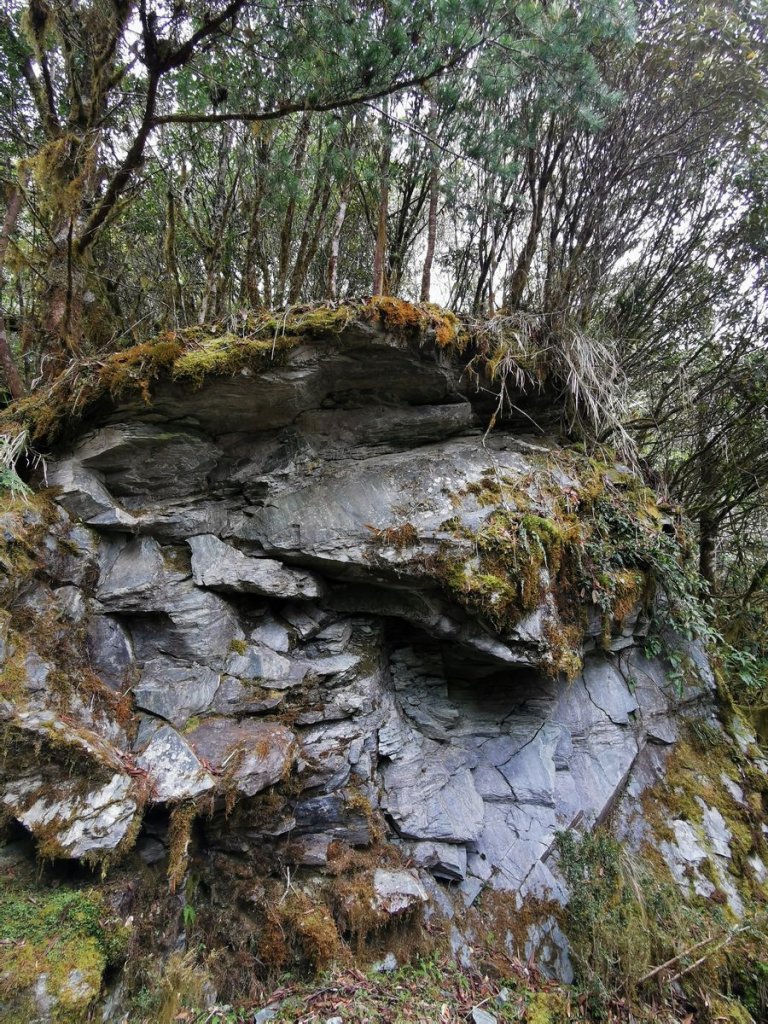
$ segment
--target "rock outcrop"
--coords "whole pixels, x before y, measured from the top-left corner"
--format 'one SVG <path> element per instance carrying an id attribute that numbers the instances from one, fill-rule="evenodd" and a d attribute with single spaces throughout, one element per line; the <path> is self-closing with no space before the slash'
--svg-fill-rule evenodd
<path id="1" fill-rule="evenodd" d="M 353 324 L 340 333 L 292 348 L 280 365 L 210 379 L 200 389 L 161 376 L 148 403 L 125 399 L 102 411 L 73 442 L 47 458 L 47 478 L 61 511 L 44 522 L 33 505 L 24 513 L 39 545 L 29 572 L 5 581 L 12 633 L 5 633 L 1 716 L 18 756 L 2 759 L 2 804 L 52 858 L 114 859 L 134 843 L 147 861 L 179 878 L 194 850 L 222 865 L 255 864 L 264 876 L 289 869 L 322 878 L 339 851 L 388 848 L 399 861 L 370 867 L 367 907 L 376 916 L 411 914 L 430 898 L 445 916 L 475 903 L 484 888 L 563 903 L 568 893 L 557 867 L 556 833 L 591 828 L 615 811 L 626 835 L 649 838 L 648 823 L 638 823 L 638 800 L 655 784 L 690 712 L 712 721 L 712 673 L 696 645 L 669 638 L 686 673 L 682 686 L 662 653 L 644 653 L 655 601 L 657 632 L 670 614 L 647 556 L 647 539 L 672 544 L 675 525 L 624 466 L 594 462 L 545 436 L 527 436 L 507 425 L 487 435 L 457 357 L 416 336 Z M 718 811 L 705 805 L 701 824 L 677 819 L 662 851 L 682 883 L 714 886 L 696 869 L 713 848 L 723 865 L 722 886 L 737 912 L 738 895 L 728 879 L 730 833 Z M 551 918 L 528 934 L 562 976 L 570 973 L 563 936 Z M 181 853 L 172 836 L 179 807 L 189 813 Z M 20 609 L 29 624 L 22 642 L 18 622 Z M 171 812 L 170 830 L 157 816 Z"/>

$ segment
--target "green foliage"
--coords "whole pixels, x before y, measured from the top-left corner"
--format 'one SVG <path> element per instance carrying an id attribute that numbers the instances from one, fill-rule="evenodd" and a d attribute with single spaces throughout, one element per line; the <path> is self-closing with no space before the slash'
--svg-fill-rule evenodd
<path id="1" fill-rule="evenodd" d="M 760 971 L 746 969 L 767 939 L 765 912 L 753 907 L 746 923 L 733 926 L 717 902 L 685 896 L 657 856 L 634 857 L 604 829 L 580 837 L 570 831 L 557 834 L 558 859 L 572 895 L 563 915 L 579 986 L 585 993 L 588 1009 L 594 1020 L 609 1018 L 612 999 L 628 998 L 639 1020 L 655 1020 L 654 996 L 664 998 L 665 986 L 679 980 L 692 1002 L 701 1007 L 701 1020 L 744 1020 L 744 1009 L 758 1006 Z M 756 1020 L 765 1012 L 766 1003 L 759 1006 Z M 750 978 L 745 986 L 742 973 Z"/>

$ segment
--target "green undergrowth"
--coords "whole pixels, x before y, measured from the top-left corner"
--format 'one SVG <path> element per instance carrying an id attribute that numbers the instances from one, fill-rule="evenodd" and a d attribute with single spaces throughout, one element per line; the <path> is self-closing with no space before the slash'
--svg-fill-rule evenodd
<path id="1" fill-rule="evenodd" d="M 562 913 L 564 927 L 569 938 L 578 989 L 582 992 L 588 1014 L 594 1020 L 610 1019 L 611 1007 L 623 1002 L 632 1009 L 633 1019 L 644 1023 L 669 1018 L 664 1011 L 678 1003 L 682 1019 L 688 1011 L 701 1024 L 766 1020 L 768 1004 L 767 970 L 768 916 L 763 905 L 752 905 L 744 919 L 736 922 L 719 902 L 681 891 L 658 856 L 633 855 L 605 830 L 582 836 L 562 832 L 558 837 L 559 863 L 571 890 L 571 900 Z"/>
<path id="2" fill-rule="evenodd" d="M 583 992 L 592 1017 L 604 1020 L 611 1006 L 625 999 L 638 1021 L 662 1020 L 661 1009 L 677 1002 L 703 1024 L 768 1020 L 768 887 L 754 866 L 757 858 L 768 864 L 768 847 L 762 830 L 768 808 L 768 780 L 759 768 L 722 729 L 706 720 L 693 720 L 686 724 L 683 736 L 670 753 L 663 776 L 642 795 L 640 808 L 648 835 L 638 853 L 632 853 L 605 828 L 588 835 L 559 834 L 557 844 L 559 866 L 569 886 L 571 898 L 560 918 L 570 942 L 577 986 Z M 690 874 L 687 886 L 676 883 L 662 854 L 663 844 L 675 842 L 674 821 L 683 821 L 699 835 L 703 849 L 711 852 Z M 705 817 L 708 808 L 720 814 L 730 835 L 730 857 L 717 856 L 706 836 Z M 744 908 L 743 917 L 733 914 L 725 888 L 735 890 Z M 694 884 L 698 876 L 715 887 L 707 896 L 696 894 Z"/>
<path id="3" fill-rule="evenodd" d="M 414 956 L 390 972 L 339 964 L 306 981 L 289 974 L 281 976 L 274 987 L 265 987 L 253 1002 L 220 1005 L 204 1010 L 194 1010 L 194 993 L 200 989 L 201 966 L 192 953 L 172 958 L 170 973 L 176 984 L 176 1017 L 167 1017 L 168 1005 L 162 1006 L 155 1020 L 184 1020 L 194 1024 L 250 1024 L 259 1010 L 268 1007 L 278 1024 L 321 1024 L 338 1015 L 346 1024 L 464 1024 L 471 1021 L 474 1007 L 492 1013 L 498 1023 L 565 1024 L 569 1021 L 585 1021 L 568 989 L 544 979 L 534 967 L 494 950 L 478 947 L 476 967 L 463 967 L 446 951 Z M 148 1021 L 149 1017 L 136 1017 L 136 1023 Z M 184 1004 L 191 1008 L 178 1010 Z"/>
<path id="4" fill-rule="evenodd" d="M 355 324 L 374 325 L 403 339 L 417 338 L 440 347 L 461 346 L 462 328 L 456 316 L 430 304 L 415 305 L 390 297 L 377 297 L 366 302 L 326 306 L 295 307 L 282 312 L 255 312 L 223 323 L 165 331 L 154 338 L 111 354 L 74 363 L 58 378 L 0 413 L 0 434 L 15 437 L 26 431 L 32 445 L 46 446 L 55 442 L 68 427 L 101 401 L 137 396 L 150 403 L 153 384 L 161 375 L 199 388 L 208 377 L 235 375 L 244 371 L 259 372 L 284 361 L 290 351 L 304 342 L 336 335 Z"/>
<path id="5" fill-rule="evenodd" d="M 467 526 L 458 515 L 443 522 L 442 529 L 452 540 L 442 543 L 427 568 L 459 603 L 503 636 L 548 599 L 552 613 L 547 628 L 547 646 L 542 668 L 573 677 L 581 670 L 581 643 L 587 627 L 588 606 L 594 606 L 602 620 L 601 644 L 607 649 L 629 615 L 641 608 L 649 609 L 659 591 L 665 596 L 670 624 L 684 637 L 700 637 L 707 625 L 698 601 L 695 567 L 689 556 L 679 514 L 675 519 L 662 512 L 652 491 L 636 476 L 611 464 L 566 450 L 545 456 L 526 479 L 489 471 L 481 480 L 454 497 L 458 505 L 470 495 L 486 513 L 479 526 Z M 563 471 L 574 484 L 563 485 Z"/>
<path id="6" fill-rule="evenodd" d="M 728 879 L 736 888 L 745 906 L 768 907 L 768 884 L 761 881 L 750 862 L 756 856 L 768 865 L 768 845 L 763 829 L 768 812 L 768 776 L 720 728 L 705 721 L 695 720 L 686 724 L 683 736 L 669 756 L 664 775 L 642 797 L 643 813 L 658 841 L 672 841 L 673 835 L 670 823 L 677 818 L 690 823 L 699 831 L 703 828 L 705 807 L 712 808 L 721 815 L 730 834 L 731 857 L 728 866 Z M 713 899 L 722 906 L 726 903 L 724 894 L 718 891 L 718 877 L 712 876 L 716 889 Z"/>

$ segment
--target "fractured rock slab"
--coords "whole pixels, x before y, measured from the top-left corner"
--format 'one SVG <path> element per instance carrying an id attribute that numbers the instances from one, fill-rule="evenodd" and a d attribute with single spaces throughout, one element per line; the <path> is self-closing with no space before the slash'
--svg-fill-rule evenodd
<path id="1" fill-rule="evenodd" d="M 169 725 L 160 728 L 152 736 L 147 745 L 136 758 L 136 764 L 147 772 L 152 788 L 153 799 L 158 802 L 170 802 L 194 798 L 214 788 L 214 781 L 204 768 L 187 742 Z"/>
<path id="2" fill-rule="evenodd" d="M 188 539 L 188 543 L 192 553 L 192 570 L 195 583 L 199 586 L 227 593 L 249 593 L 285 599 L 311 599 L 319 597 L 326 591 L 320 578 L 312 572 L 290 568 L 275 559 L 251 557 L 213 535 L 200 535 Z"/>
<path id="3" fill-rule="evenodd" d="M 136 706 L 165 719 L 177 727 L 181 727 L 193 716 L 205 711 L 209 708 L 219 686 L 220 675 L 207 667 L 196 663 L 191 664 L 159 656 L 145 665 L 140 681 L 133 689 Z"/>
<path id="4" fill-rule="evenodd" d="M 283 725 L 249 720 L 238 722 L 222 718 L 205 721 L 186 736 L 196 755 L 232 781 L 243 796 L 250 797 L 283 779 L 291 767 L 295 745 L 293 733 Z"/>
<path id="5" fill-rule="evenodd" d="M 373 878 L 373 904 L 375 909 L 393 916 L 399 915 L 419 905 L 427 902 L 428 896 L 425 890 L 414 873 L 406 870 L 389 870 L 380 868 L 375 870 Z"/>

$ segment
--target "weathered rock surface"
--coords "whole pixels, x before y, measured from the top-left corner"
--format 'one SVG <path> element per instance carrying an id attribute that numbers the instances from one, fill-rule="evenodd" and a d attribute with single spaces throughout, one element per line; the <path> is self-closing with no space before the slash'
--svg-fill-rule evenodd
<path id="1" fill-rule="evenodd" d="M 413 873 L 403 870 L 396 871 L 381 869 L 375 869 L 373 880 L 373 886 L 374 896 L 373 901 L 375 909 L 391 915 L 401 914 L 428 900 L 428 895 Z"/>
<path id="2" fill-rule="evenodd" d="M 584 597 L 583 631 L 571 644 L 584 665 L 570 681 L 552 667 L 553 636 L 562 623 L 545 559 L 538 570 L 539 602 L 498 625 L 447 581 L 445 569 L 477 561 L 476 536 L 498 507 L 498 480 L 544 517 L 556 494 L 578 492 L 576 473 L 556 466 L 557 445 L 500 431 L 485 438 L 454 367 L 440 354 L 380 333 L 357 333 L 293 350 L 286 364 L 261 374 L 216 379 L 199 391 L 160 381 L 151 405 L 125 403 L 48 466 L 79 542 L 63 567 L 50 555 L 48 572 L 61 609 L 88 634 L 89 669 L 113 695 L 128 694 L 135 727 L 130 737 L 104 715 L 87 721 L 86 700 L 75 706 L 72 744 L 86 753 L 41 769 L 29 760 L 4 766 L 3 805 L 36 837 L 55 835 L 58 854 L 75 858 L 116 850 L 145 806 L 165 811 L 186 800 L 206 802 L 199 837 L 208 852 L 258 856 L 259 863 L 326 868 L 331 848 L 387 841 L 415 868 L 379 868 L 374 875 L 375 908 L 395 915 L 418 906 L 445 883 L 466 907 L 486 888 L 566 900 L 553 852 L 557 831 L 600 823 L 623 798 L 631 803 L 664 772 L 664 751 L 677 741 L 681 709 L 706 702 L 713 682 L 698 650 L 690 650 L 699 676 L 681 695 L 661 658 L 646 658 L 641 649 L 649 621 L 637 602 L 612 622 Z M 703 836 L 676 820 L 664 855 L 682 880 L 694 875 L 705 896 L 702 843 L 715 852 L 725 891 L 732 836 L 714 808 L 705 807 Z M 24 669 L 25 694 L 8 713 L 32 747 L 35 725 L 21 719 L 23 707 L 47 708 L 53 730 L 57 707 L 50 662 L 30 649 Z M 569 968 L 551 921 L 530 940 L 551 947 L 560 975 Z M 141 840 L 148 864 L 161 860 L 163 843 L 148 833 Z"/>
<path id="3" fill-rule="evenodd" d="M 192 553 L 192 572 L 195 583 L 199 586 L 230 593 L 251 593 L 283 599 L 294 598 L 316 598 L 322 596 L 324 590 L 321 580 L 313 573 L 300 571 L 288 568 L 281 562 L 265 558 L 252 558 L 212 535 L 199 535 L 188 540 Z"/>

